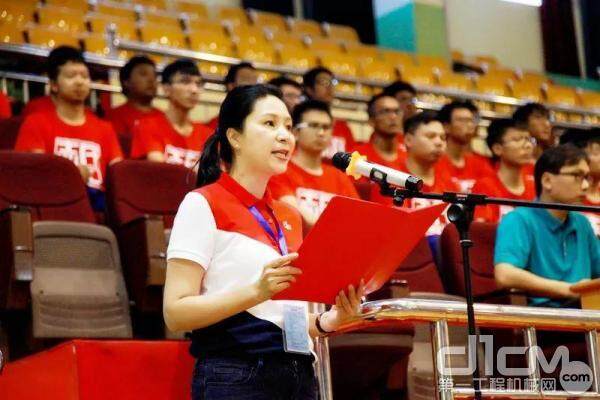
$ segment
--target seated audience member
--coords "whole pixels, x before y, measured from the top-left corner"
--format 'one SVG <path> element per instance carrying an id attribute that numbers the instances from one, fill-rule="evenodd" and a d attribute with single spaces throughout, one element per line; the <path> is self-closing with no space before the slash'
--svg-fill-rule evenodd
<path id="1" fill-rule="evenodd" d="M 26 117 L 20 129 L 14 150 L 54 154 L 71 160 L 80 170 L 83 178 L 87 185 L 94 210 L 104 210 L 104 180 L 107 165 L 112 164 L 122 159 L 122 155 L 116 135 L 110 123 L 100 119 L 90 112 L 86 112 L 85 101 L 90 92 L 90 74 L 80 51 L 71 47 L 63 46 L 52 51 L 48 58 L 50 87 L 54 101 L 55 107 L 45 110 L 41 110 Z"/>
<path id="2" fill-rule="evenodd" d="M 445 128 L 447 140 L 446 154 L 440 160 L 438 167 L 446 170 L 451 176 L 462 192 L 470 192 L 476 181 L 494 173 L 490 159 L 474 153 L 471 149 L 471 141 L 477 135 L 478 117 L 478 109 L 469 101 L 454 101 L 442 107 L 438 115 Z"/>
<path id="3" fill-rule="evenodd" d="M 530 162 L 534 145 L 534 141 L 526 130 L 519 128 L 513 120 L 508 119 L 494 120 L 488 128 L 487 144 L 497 162 L 497 170 L 488 176 L 478 181 L 473 188 L 473 193 L 484 194 L 493 197 L 499 197 L 520 200 L 533 200 L 535 196 L 534 182 L 531 176 L 526 173 L 525 168 Z M 475 213 L 475 218 L 480 221 L 497 222 L 506 214 L 515 208 L 504 205 L 477 206 Z"/>
<path id="4" fill-rule="evenodd" d="M 589 187 L 583 201 L 583 205 L 600 206 L 600 128 L 594 128 L 590 130 L 574 129 L 567 130 L 560 138 L 560 144 L 571 143 L 577 146 L 584 149 L 587 155 L 590 169 L 589 183 Z M 600 236 L 600 214 L 594 213 L 584 213 L 589 220 L 597 236 Z"/>
<path id="5" fill-rule="evenodd" d="M 258 84 L 259 77 L 255 67 L 250 62 L 241 62 L 241 63 L 233 65 L 229 68 L 228 72 L 224 79 L 227 92 L 238 86 Z M 217 128 L 218 122 L 218 116 L 216 116 L 206 123 L 212 133 Z"/>
<path id="6" fill-rule="evenodd" d="M 322 101 L 331 107 L 332 102 L 334 98 L 334 89 L 337 82 L 333 74 L 329 69 L 322 67 L 317 67 L 307 71 L 303 77 L 303 83 L 305 94 L 309 99 Z M 347 123 L 343 120 L 338 119 L 334 119 L 332 140 L 329 146 L 326 150 L 324 156 L 329 160 L 336 152 L 347 151 L 355 146 L 355 141 L 351 130 Z"/>
<path id="7" fill-rule="evenodd" d="M 530 294 L 529 303 L 535 306 L 551 306 L 558 307 L 573 304 L 578 296 L 570 290 L 572 284 L 588 279 L 600 277 L 600 242 L 596 237 L 588 220 L 581 213 L 559 210 L 550 210 L 519 207 L 504 217 L 498 226 L 494 258 L 496 281 L 500 287 L 520 289 Z M 590 172 L 585 151 L 571 144 L 567 144 L 551 148 L 542 153 L 535 166 L 535 180 L 536 192 L 540 201 L 556 203 L 576 204 L 582 201 L 589 186 L 588 178 Z"/>
<path id="8" fill-rule="evenodd" d="M 309 100 L 297 105 L 292 114 L 293 124 L 293 131 L 296 138 L 296 149 L 285 173 L 272 178 L 269 185 L 273 198 L 281 200 L 290 204 L 299 210 L 307 227 L 312 227 L 333 196 L 338 195 L 355 198 L 358 196 L 350 177 L 322 161 L 322 152 L 328 145 L 332 135 L 332 124 L 333 120 L 328 105 L 316 100 Z"/>
<path id="9" fill-rule="evenodd" d="M 403 113 L 404 121 L 417 113 L 418 111 L 416 107 L 417 91 L 412 84 L 402 81 L 397 81 L 385 87 L 382 93 L 396 98 L 399 103 Z"/>
<path id="10" fill-rule="evenodd" d="M 281 91 L 283 96 L 283 100 L 287 108 L 291 114 L 295 106 L 301 103 L 304 99 L 302 87 L 299 83 L 294 80 L 284 76 L 281 76 L 270 80 L 268 83 L 279 88 Z"/>
<path id="11" fill-rule="evenodd" d="M 517 108 L 513 114 L 513 119 L 519 128 L 526 130 L 530 133 L 531 137 L 537 141 L 534 147 L 533 156 L 531 163 L 525 167 L 526 173 L 532 177 L 535 161 L 541 154 L 546 149 L 556 145 L 556 138 L 552 130 L 552 126 L 550 120 L 550 112 L 545 106 L 539 103 L 529 103 Z"/>
<path id="12" fill-rule="evenodd" d="M 132 158 L 144 158 L 152 161 L 183 165 L 189 168 L 193 167 L 199 159 L 203 147 L 206 140 L 211 133 L 208 127 L 203 124 L 191 121 L 189 116 L 192 109 L 198 104 L 203 85 L 203 79 L 197 66 L 193 61 L 186 59 L 180 59 L 166 66 L 162 73 L 162 80 L 163 90 L 168 100 L 168 106 L 166 112 L 142 118 L 135 127 L 131 154 Z"/>
<path id="13" fill-rule="evenodd" d="M 106 119 L 111 122 L 120 140 L 125 154 L 129 155 L 131 143 L 134 127 L 138 120 L 146 116 L 150 116 L 161 114 L 161 111 L 152 106 L 152 101 L 156 95 L 157 87 L 157 77 L 155 64 L 152 60 L 145 56 L 135 56 L 124 65 L 119 72 L 119 77 L 123 93 L 127 98 L 127 102 L 106 112 Z"/>
<path id="14" fill-rule="evenodd" d="M 374 129 L 368 143 L 357 144 L 352 150 L 358 151 L 361 155 L 366 156 L 368 161 L 386 166 L 395 169 L 405 168 L 406 150 L 402 133 L 402 110 L 398 102 L 394 97 L 382 93 L 376 95 L 371 98 L 367 105 L 367 112 L 369 116 L 369 125 Z"/>
<path id="15" fill-rule="evenodd" d="M 0 119 L 3 119 L 10 118 L 12 115 L 11 105 L 9 97 L 4 93 L 0 91 Z"/>

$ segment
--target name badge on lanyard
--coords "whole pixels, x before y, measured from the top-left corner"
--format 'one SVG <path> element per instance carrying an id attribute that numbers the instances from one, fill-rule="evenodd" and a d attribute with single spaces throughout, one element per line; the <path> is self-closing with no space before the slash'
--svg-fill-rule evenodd
<path id="1" fill-rule="evenodd" d="M 308 331 L 308 312 L 306 304 L 299 302 L 288 302 L 283 307 L 283 325 L 284 351 L 291 353 L 310 354 L 310 347 Z M 264 217 L 254 205 L 249 210 L 264 230 L 273 240 L 278 246 L 281 255 L 288 255 L 288 250 L 286 240 L 280 225 L 273 214 L 272 214 L 277 231 L 276 234 Z"/>

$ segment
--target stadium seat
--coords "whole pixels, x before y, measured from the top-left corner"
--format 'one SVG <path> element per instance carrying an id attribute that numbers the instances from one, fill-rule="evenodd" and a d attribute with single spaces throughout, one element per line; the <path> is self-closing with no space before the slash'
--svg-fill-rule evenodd
<path id="1" fill-rule="evenodd" d="M 556 105 L 571 106 L 577 106 L 578 102 L 577 94 L 573 88 L 569 87 L 559 86 L 553 85 L 549 85 L 546 90 L 546 99 L 548 103 Z"/>
<path id="2" fill-rule="evenodd" d="M 417 54 L 415 59 L 418 66 L 424 68 L 428 68 L 435 69 L 441 72 L 444 71 L 451 71 L 451 68 L 447 59 L 443 57 L 438 56 L 422 55 Z"/>
<path id="3" fill-rule="evenodd" d="M 275 48 L 280 49 L 289 46 L 306 48 L 304 36 L 295 34 L 295 33 L 287 31 L 270 31 L 266 30 L 265 33 L 268 40 L 272 42 Z"/>
<path id="4" fill-rule="evenodd" d="M 377 46 L 369 45 L 365 45 L 360 43 L 354 42 L 348 42 L 344 44 L 344 48 L 348 54 L 359 59 L 362 65 L 366 65 L 380 59 L 379 49 Z"/>
<path id="5" fill-rule="evenodd" d="M 136 3 L 143 6 L 145 9 L 154 10 L 166 10 L 167 8 L 167 4 L 170 0 L 136 0 Z"/>
<path id="6" fill-rule="evenodd" d="M 442 72 L 438 78 L 439 85 L 445 88 L 464 91 L 468 92 L 472 91 L 473 87 L 473 83 L 471 79 L 467 76 L 463 74 L 454 73 L 446 71 Z"/>
<path id="7" fill-rule="evenodd" d="M 277 50 L 279 64 L 297 68 L 300 69 L 308 69 L 317 65 L 317 58 L 315 54 L 307 49 L 301 44 L 294 45 L 282 46 Z"/>
<path id="8" fill-rule="evenodd" d="M 144 24 L 140 29 L 141 38 L 143 42 L 152 45 L 158 45 L 179 48 L 187 48 L 186 36 L 180 28 L 170 29 L 161 25 L 148 24 Z"/>
<path id="9" fill-rule="evenodd" d="M 349 77 L 356 78 L 359 76 L 355 58 L 349 55 L 341 54 L 327 54 L 319 57 L 321 64 L 332 71 L 338 78 L 339 82 L 335 89 L 337 92 L 354 93 L 356 88 L 355 83 L 345 82 L 339 79 L 342 77 Z"/>
<path id="10" fill-rule="evenodd" d="M 0 25 L 9 25 L 15 27 L 22 27 L 34 21 L 35 4 L 24 3 L 26 4 L 4 1 L 0 3 Z"/>
<path id="11" fill-rule="evenodd" d="M 37 45 L 46 48 L 53 48 L 62 45 L 67 45 L 79 48 L 80 46 L 80 42 L 78 38 L 69 32 L 53 30 L 38 26 L 33 26 L 26 31 L 29 44 Z"/>
<path id="12" fill-rule="evenodd" d="M 494 67 L 488 70 L 484 76 L 497 79 L 502 81 L 506 83 L 509 81 L 516 81 L 517 77 L 514 70 Z"/>
<path id="13" fill-rule="evenodd" d="M 323 27 L 326 34 L 329 38 L 336 41 L 347 42 L 359 42 L 360 40 L 357 31 L 352 27 L 344 25 L 339 25 L 327 23 L 324 23 Z"/>
<path id="14" fill-rule="evenodd" d="M 220 7 L 217 12 L 217 20 L 224 22 L 231 25 L 247 25 L 249 21 L 248 22 L 248 17 L 244 9 L 237 7 Z"/>
<path id="15" fill-rule="evenodd" d="M 223 30 L 217 31 L 197 30 L 189 33 L 189 37 L 192 50 L 202 52 L 231 57 L 235 57 L 233 45 L 230 39 Z M 228 65 L 217 63 L 200 63 L 201 73 L 216 74 L 223 76 L 227 73 Z"/>
<path id="16" fill-rule="evenodd" d="M 412 54 L 408 53 L 390 50 L 382 50 L 381 53 L 383 60 L 387 61 L 388 63 L 392 63 L 396 68 L 405 67 L 410 67 L 414 65 L 414 58 Z"/>
<path id="17" fill-rule="evenodd" d="M 78 10 L 84 13 L 89 12 L 90 5 L 88 1 L 84 0 L 44 0 L 44 4 L 48 6 L 59 7 L 64 7 Z"/>
<path id="18" fill-rule="evenodd" d="M 331 56 L 344 55 L 343 49 L 339 43 L 326 38 L 311 38 L 309 42 L 309 49 L 313 52 L 319 56 L 324 55 Z"/>
<path id="19" fill-rule="evenodd" d="M 363 78 L 376 80 L 384 82 L 389 83 L 397 79 L 397 71 L 393 65 L 383 61 L 376 60 L 369 63 L 361 64 L 361 75 Z"/>
<path id="20" fill-rule="evenodd" d="M 203 18 L 199 16 L 199 18 L 190 19 L 186 22 L 187 30 L 190 31 L 205 31 L 224 32 L 224 28 L 221 22 Z"/>
<path id="21" fill-rule="evenodd" d="M 263 39 L 253 41 L 250 39 L 244 39 L 243 37 L 238 39 L 236 44 L 237 54 L 240 59 L 247 61 L 271 64 L 275 64 L 276 57 L 276 53 L 270 43 Z"/>
<path id="22" fill-rule="evenodd" d="M 47 6 L 39 9 L 37 12 L 39 23 L 42 27 L 69 32 L 75 34 L 85 31 L 84 16 L 84 12 L 76 9 L 56 8 Z"/>
<path id="23" fill-rule="evenodd" d="M 292 19 L 291 22 L 291 30 L 294 34 L 299 35 L 303 35 L 313 37 L 323 37 L 323 31 L 320 24 L 314 20 L 302 19 Z"/>
<path id="24" fill-rule="evenodd" d="M 176 0 L 173 4 L 174 9 L 180 12 L 186 13 L 191 18 L 208 18 L 209 15 L 207 6 L 202 3 L 195 1 L 191 2 L 179 0 Z"/>
<path id="25" fill-rule="evenodd" d="M 116 17 L 124 19 L 129 21 L 135 23 L 137 17 L 137 13 L 131 5 L 120 3 L 119 6 L 111 5 L 116 3 L 109 4 L 102 2 L 98 2 L 95 7 L 95 11 L 99 14 L 105 15 L 109 15 L 112 17 Z"/>
<path id="26" fill-rule="evenodd" d="M 250 10 L 248 15 L 253 24 L 258 27 L 268 29 L 272 31 L 283 30 L 287 30 L 287 24 L 283 16 L 279 14 L 275 13 L 268 12 L 255 10 Z"/>
<path id="27" fill-rule="evenodd" d="M 537 83 L 532 84 L 527 81 L 515 81 L 511 86 L 511 92 L 513 97 L 523 100 L 527 101 L 542 102 L 542 96 L 540 86 L 536 84 Z"/>
<path id="28" fill-rule="evenodd" d="M 600 93 L 593 91 L 584 91 L 579 92 L 580 103 L 583 107 L 591 109 L 595 109 L 600 110 Z"/>
<path id="29" fill-rule="evenodd" d="M 248 44 L 261 43 L 266 42 L 265 32 L 263 29 L 257 26 L 241 25 L 232 26 L 227 29 L 232 37 L 236 41 L 243 41 Z"/>
<path id="30" fill-rule="evenodd" d="M 22 27 L 6 24 L 0 23 L 0 42 L 3 43 L 21 44 L 25 42 L 25 39 Z"/>
<path id="31" fill-rule="evenodd" d="M 544 84 L 548 83 L 549 81 L 548 77 L 547 77 L 541 73 L 532 71 L 526 71 L 518 70 L 516 74 L 517 78 L 521 81 L 531 85 L 540 87 Z"/>
<path id="32" fill-rule="evenodd" d="M 457 62 L 464 62 L 465 58 L 465 57 L 463 52 L 459 50 L 451 50 L 451 60 Z"/>
<path id="33" fill-rule="evenodd" d="M 146 12 L 141 15 L 141 19 L 145 24 L 149 24 L 155 26 L 160 26 L 168 30 L 173 31 L 178 30 L 182 30 L 182 25 L 180 20 L 177 16 Z"/>
<path id="34" fill-rule="evenodd" d="M 87 20 L 88 28 L 92 33 L 99 34 L 105 34 L 111 25 L 114 25 L 117 37 L 128 40 L 138 40 L 138 34 L 135 22 L 121 17 L 116 17 L 106 14 L 96 14 L 92 16 L 88 16 Z"/>
<path id="35" fill-rule="evenodd" d="M 474 61 L 476 65 L 483 69 L 484 71 L 488 71 L 488 70 L 496 67 L 500 64 L 499 63 L 497 58 L 491 55 L 478 55 L 474 57 Z"/>
<path id="36" fill-rule="evenodd" d="M 117 234 L 126 278 L 131 296 L 140 311 L 157 312 L 162 309 L 162 287 L 164 283 L 166 263 L 165 255 L 168 235 L 178 208 L 185 195 L 195 187 L 195 174 L 182 166 L 133 160 L 126 160 L 109 167 L 107 175 L 107 207 L 109 223 Z"/>
<path id="37" fill-rule="evenodd" d="M 435 80 L 433 71 L 428 67 L 422 67 L 407 65 L 403 65 L 400 69 L 400 75 L 402 80 L 409 82 L 412 84 L 433 86 L 435 84 Z"/>
<path id="38" fill-rule="evenodd" d="M 108 43 L 106 35 L 96 34 L 85 34 L 81 38 L 83 45 L 83 49 L 87 52 L 106 57 L 110 56 L 110 47 Z M 117 57 L 124 60 L 130 58 L 131 54 L 125 50 L 117 50 L 116 58 Z"/>
<path id="39" fill-rule="evenodd" d="M 493 75 L 486 74 L 478 78 L 475 83 L 477 92 L 485 94 L 500 96 L 510 96 L 510 91 L 506 80 L 501 77 L 497 77 Z M 476 104 L 481 110 L 493 110 L 500 113 L 509 114 L 512 106 L 495 103 L 478 101 Z"/>

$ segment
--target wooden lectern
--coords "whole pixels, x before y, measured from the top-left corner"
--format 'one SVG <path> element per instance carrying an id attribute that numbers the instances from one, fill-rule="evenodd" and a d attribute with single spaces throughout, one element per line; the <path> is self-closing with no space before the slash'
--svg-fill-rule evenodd
<path id="1" fill-rule="evenodd" d="M 578 283 L 571 286 L 572 291 L 581 295 L 581 303 L 582 309 L 600 310 L 600 278 L 595 279 Z"/>

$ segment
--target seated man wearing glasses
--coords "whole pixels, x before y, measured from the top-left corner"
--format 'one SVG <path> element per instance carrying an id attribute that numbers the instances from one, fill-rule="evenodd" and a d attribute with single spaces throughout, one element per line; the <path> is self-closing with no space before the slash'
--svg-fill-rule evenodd
<path id="1" fill-rule="evenodd" d="M 269 186 L 273 198 L 284 201 L 298 209 L 302 216 L 306 229 L 312 227 L 333 196 L 338 195 L 355 198 L 358 196 L 350 177 L 331 166 L 323 162 L 323 151 L 329 145 L 332 135 L 332 124 L 333 120 L 327 104 L 316 100 L 308 100 L 296 106 L 292 112 L 293 132 L 296 138 L 296 150 L 286 172 L 271 179 Z"/>
<path id="2" fill-rule="evenodd" d="M 495 278 L 499 287 L 520 289 L 533 296 L 529 298 L 530 305 L 556 307 L 567 306 L 577 300 L 577 295 L 571 291 L 572 284 L 588 279 L 600 277 L 600 242 L 596 237 L 587 218 L 578 212 L 529 208 L 517 208 L 502 219 L 498 228 L 494 256 Z M 583 150 L 571 144 L 567 144 L 545 150 L 536 163 L 534 171 L 536 192 L 540 201 L 556 203 L 575 204 L 582 202 L 589 187 L 589 176 L 590 170 L 587 156 Z"/>

